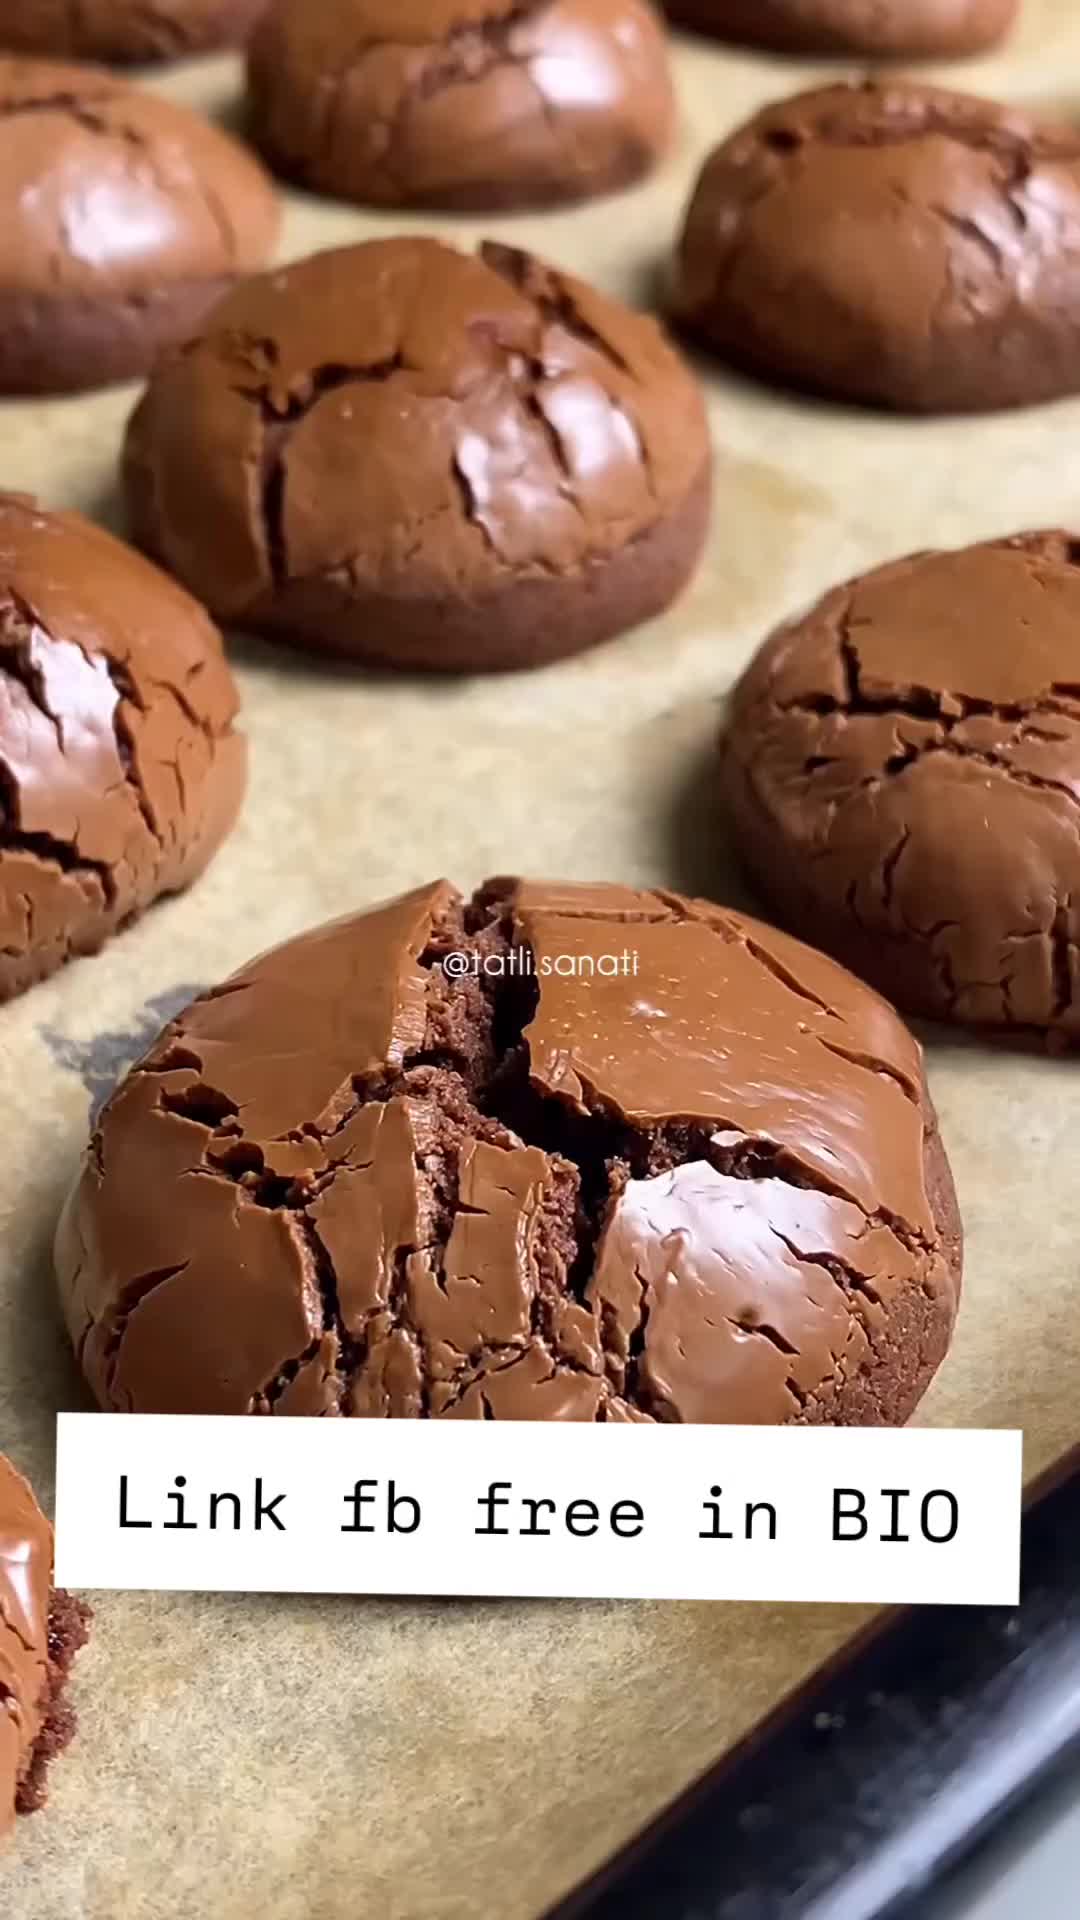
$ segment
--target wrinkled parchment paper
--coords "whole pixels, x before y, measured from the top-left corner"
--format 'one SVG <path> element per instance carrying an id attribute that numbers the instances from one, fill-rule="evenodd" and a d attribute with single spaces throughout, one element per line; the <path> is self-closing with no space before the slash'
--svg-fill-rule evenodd
<path id="1" fill-rule="evenodd" d="M 762 632 L 842 576 L 905 550 L 1080 518 L 1080 402 L 963 423 L 891 421 L 775 396 L 706 368 L 719 465 L 713 539 L 697 585 L 666 620 L 541 676 L 433 684 L 372 677 L 238 644 L 254 779 L 240 827 L 203 882 L 106 949 L 0 1012 L 0 1443 L 50 1496 L 55 1411 L 84 1404 L 55 1310 L 48 1250 L 56 1213 L 86 1133 L 89 1106 L 178 1004 L 262 947 L 308 924 L 443 872 L 467 886 L 496 870 L 655 883 L 738 897 L 718 844 L 709 797 L 709 756 L 721 698 Z M 25 1822 L 0 1864 L 0 1909 L 23 1920 L 529 1920 L 625 1840 L 869 1617 L 864 1609 L 702 1605 L 498 1603 L 104 1595 L 76 1683 L 82 1735 L 54 1772 L 50 1810 Z M 931 1033 L 929 1066 L 969 1234 L 966 1291 L 954 1349 L 919 1417 L 938 1424 L 1023 1425 L 1029 1476 L 1080 1437 L 1080 1192 L 1073 1174 L 1080 1119 L 1080 1063 L 1007 1055 Z M 675 50 L 683 122 L 678 149 L 656 180 L 615 200 L 553 217 L 433 225 L 469 243 L 483 231 L 520 240 L 636 302 L 647 302 L 702 151 L 750 110 L 821 71 L 684 41 Z M 131 390 L 0 409 L 0 483 L 115 520 L 115 453 Z M 1008 53 L 947 70 L 957 83 L 1080 115 L 1080 10 L 1073 0 L 1030 0 Z M 390 229 L 397 223 L 290 195 L 283 256 Z M 240 64 L 225 59 L 155 77 L 151 84 L 215 113 L 234 114 Z"/>

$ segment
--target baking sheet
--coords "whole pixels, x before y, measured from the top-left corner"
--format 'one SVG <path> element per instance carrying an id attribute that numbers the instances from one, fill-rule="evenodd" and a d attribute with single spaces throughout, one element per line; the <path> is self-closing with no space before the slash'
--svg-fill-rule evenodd
<path id="1" fill-rule="evenodd" d="M 253 751 L 252 785 L 240 827 L 204 880 L 108 948 L 0 1012 L 0 1091 L 6 1126 L 0 1189 L 0 1443 L 49 1495 L 55 1410 L 84 1404 L 55 1310 L 48 1250 L 56 1212 L 85 1136 L 90 1102 L 189 994 L 300 927 L 444 872 L 466 887 L 495 870 L 670 884 L 737 899 L 710 805 L 710 755 L 721 698 L 762 632 L 843 575 L 906 550 L 1080 518 L 1080 400 L 1004 417 L 945 423 L 884 420 L 770 394 L 706 368 L 719 465 L 713 537 L 698 583 L 670 616 L 598 652 L 538 675 L 436 684 L 367 676 L 244 643 L 235 648 Z M 94 1639 L 76 1669 L 81 1738 L 55 1770 L 49 1813 L 23 1823 L 0 1868 L 4 1910 L 34 1920 L 527 1920 L 619 1845 L 869 1617 L 866 1609 L 634 1604 L 471 1603 L 102 1595 Z M 1078 1438 L 1080 1193 L 1070 1171 L 1080 1118 L 1080 1063 L 1009 1055 L 931 1033 L 928 1063 L 969 1235 L 966 1292 L 954 1348 L 919 1417 L 928 1423 L 1024 1426 L 1029 1476 Z M 648 301 L 702 151 L 754 106 L 823 72 L 683 41 L 675 49 L 683 125 L 678 150 L 655 181 L 618 199 L 557 216 L 465 222 L 391 220 L 290 195 L 282 257 L 408 223 L 470 242 L 482 233 L 517 239 L 636 302 Z M 132 390 L 0 409 L 0 482 L 115 521 L 114 458 Z M 939 71 L 955 83 L 1080 114 L 1080 10 L 1073 0 L 1030 0 L 1008 54 Z M 151 85 L 215 112 L 234 111 L 240 67 L 225 59 L 155 78 Z"/>

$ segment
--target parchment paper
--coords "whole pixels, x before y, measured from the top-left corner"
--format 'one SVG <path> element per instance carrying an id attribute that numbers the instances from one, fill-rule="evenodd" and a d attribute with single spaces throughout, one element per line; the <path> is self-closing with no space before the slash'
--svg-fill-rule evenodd
<path id="1" fill-rule="evenodd" d="M 996 418 L 948 423 L 892 421 L 775 396 L 706 367 L 720 468 L 712 543 L 697 585 L 666 620 L 543 675 L 431 684 L 339 671 L 249 644 L 237 645 L 254 772 L 242 824 L 203 882 L 106 949 L 0 1012 L 0 1082 L 5 1144 L 0 1186 L 0 1442 L 50 1495 L 55 1411 L 84 1404 L 54 1308 L 49 1247 L 56 1211 L 86 1135 L 89 1104 L 189 993 L 297 928 L 444 872 L 467 886 L 496 870 L 677 885 L 733 898 L 709 803 L 709 759 L 721 697 L 762 633 L 843 575 L 911 548 L 1080 519 L 1080 401 Z M 469 1603 L 106 1595 L 76 1677 L 81 1737 L 53 1772 L 53 1800 L 0 1861 L 0 1908 L 28 1920 L 527 1920 L 626 1839 L 864 1621 L 865 1609 L 703 1605 Z M 930 1072 L 969 1234 L 966 1290 L 955 1346 L 920 1416 L 936 1424 L 1023 1425 L 1029 1476 L 1080 1437 L 1080 1191 L 1072 1174 L 1080 1116 L 1080 1063 L 1009 1055 L 930 1033 Z M 702 152 L 747 112 L 822 71 L 682 41 L 675 52 L 683 126 L 677 152 L 654 182 L 618 199 L 555 217 L 435 225 L 469 243 L 483 231 L 519 239 L 636 302 L 647 302 Z M 134 394 L 125 389 L 82 400 L 0 407 L 0 483 L 113 518 L 115 449 Z M 1030 0 L 1008 54 L 940 71 L 958 84 L 1080 113 L 1080 10 L 1073 0 Z M 401 225 L 295 195 L 289 197 L 283 256 Z M 240 64 L 225 59 L 157 77 L 152 84 L 211 111 L 234 112 Z"/>

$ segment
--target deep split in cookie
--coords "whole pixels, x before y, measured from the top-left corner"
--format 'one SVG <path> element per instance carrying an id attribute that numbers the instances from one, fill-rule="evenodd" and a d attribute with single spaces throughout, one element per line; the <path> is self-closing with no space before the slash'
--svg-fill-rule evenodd
<path id="1" fill-rule="evenodd" d="M 955 1310 L 959 1255 L 955 1208 L 915 1046 L 886 1007 L 831 964 L 764 928 L 675 895 L 492 882 L 465 907 L 444 883 L 332 926 L 272 954 L 181 1015 L 110 1101 L 57 1242 L 62 1289 L 79 1356 L 103 1405 L 147 1410 L 646 1419 L 904 1419 L 942 1356 Z M 536 973 L 553 948 L 590 951 L 613 940 L 642 948 L 639 979 L 570 981 Z M 534 970 L 448 972 L 450 954 L 494 958 L 531 945 Z"/>

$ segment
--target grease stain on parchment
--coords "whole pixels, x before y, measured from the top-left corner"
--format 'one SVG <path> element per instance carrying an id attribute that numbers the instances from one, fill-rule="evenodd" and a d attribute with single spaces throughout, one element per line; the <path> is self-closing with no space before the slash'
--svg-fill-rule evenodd
<path id="1" fill-rule="evenodd" d="M 181 984 L 149 998 L 132 1023 L 125 1027 L 107 1030 L 88 1040 L 76 1039 L 44 1024 L 38 1031 L 54 1062 L 80 1079 L 90 1096 L 89 1117 L 93 1125 L 106 1100 L 122 1075 L 150 1046 L 166 1023 L 198 996 L 203 988 L 189 984 Z"/>
<path id="2" fill-rule="evenodd" d="M 759 615 L 769 603 L 776 604 L 807 540 L 835 517 L 835 503 L 823 487 L 792 477 L 775 466 L 717 448 L 714 470 L 714 532 L 703 570 L 717 596 L 728 626 L 738 626 Z"/>

